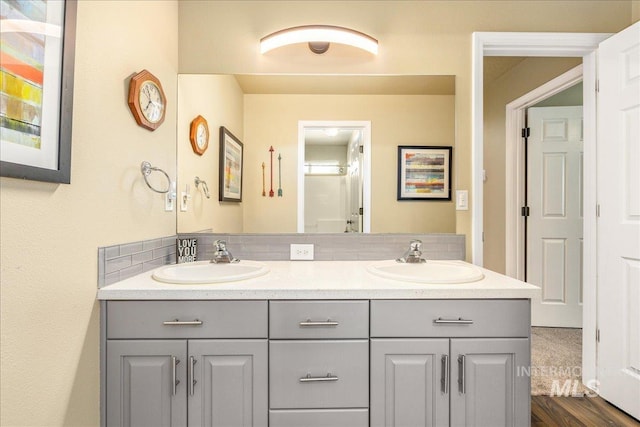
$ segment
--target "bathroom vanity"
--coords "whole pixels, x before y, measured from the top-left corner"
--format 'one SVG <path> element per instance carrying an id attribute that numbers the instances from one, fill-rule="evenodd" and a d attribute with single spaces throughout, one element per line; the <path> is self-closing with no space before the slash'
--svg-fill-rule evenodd
<path id="1" fill-rule="evenodd" d="M 368 261 L 265 262 L 271 272 L 249 280 L 198 285 L 178 285 L 156 282 L 149 272 L 99 289 L 98 298 L 102 300 L 103 358 L 103 425 L 114 426 L 139 425 L 240 426 L 466 426 L 481 425 L 527 426 L 530 422 L 530 299 L 538 294 L 539 288 L 483 269 L 484 279 L 475 282 L 450 284 L 413 283 L 382 278 L 367 272 Z"/>

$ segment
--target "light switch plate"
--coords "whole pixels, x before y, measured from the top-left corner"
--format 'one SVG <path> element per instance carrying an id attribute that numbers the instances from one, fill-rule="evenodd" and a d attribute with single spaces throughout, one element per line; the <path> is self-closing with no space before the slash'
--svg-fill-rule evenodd
<path id="1" fill-rule="evenodd" d="M 290 260 L 314 260 L 314 244 L 290 244 Z"/>
<path id="2" fill-rule="evenodd" d="M 170 191 L 165 194 L 165 211 L 169 212 L 174 210 L 174 198 L 172 198 L 171 193 L 171 191 Z"/>
<path id="3" fill-rule="evenodd" d="M 456 190 L 456 210 L 469 210 L 468 201 L 468 190 Z"/>

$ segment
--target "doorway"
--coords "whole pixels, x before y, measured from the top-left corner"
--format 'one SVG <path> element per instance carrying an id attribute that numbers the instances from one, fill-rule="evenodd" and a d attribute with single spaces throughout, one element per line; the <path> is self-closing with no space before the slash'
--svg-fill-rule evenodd
<path id="1" fill-rule="evenodd" d="M 354 232 L 369 233 L 371 225 L 371 121 L 299 121 L 298 126 L 298 194 L 297 230 L 300 233 L 319 232 L 323 233 Z"/>

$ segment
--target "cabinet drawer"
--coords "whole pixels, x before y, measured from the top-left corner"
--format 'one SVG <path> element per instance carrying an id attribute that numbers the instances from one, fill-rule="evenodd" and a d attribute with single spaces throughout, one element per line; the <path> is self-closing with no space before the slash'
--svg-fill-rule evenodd
<path id="1" fill-rule="evenodd" d="M 266 301 L 107 301 L 107 338 L 112 339 L 145 338 L 149 339 L 156 338 L 267 338 L 268 307 Z"/>
<path id="2" fill-rule="evenodd" d="M 270 301 L 270 339 L 309 339 L 368 338 L 369 328 L 369 301 Z"/>
<path id="3" fill-rule="evenodd" d="M 371 337 L 528 337 L 530 333 L 530 304 L 528 300 L 373 300 L 371 304 Z"/>
<path id="4" fill-rule="evenodd" d="M 270 341 L 270 395 L 271 409 L 318 408 L 368 408 L 369 393 L 368 389 L 369 379 L 368 340 L 347 340 L 337 341 L 327 340 L 325 341 Z"/>
<path id="5" fill-rule="evenodd" d="M 314 410 L 272 410 L 269 414 L 269 423 L 270 427 L 298 427 L 302 426 L 309 427 L 368 427 L 369 422 L 368 409 L 316 409 Z"/>

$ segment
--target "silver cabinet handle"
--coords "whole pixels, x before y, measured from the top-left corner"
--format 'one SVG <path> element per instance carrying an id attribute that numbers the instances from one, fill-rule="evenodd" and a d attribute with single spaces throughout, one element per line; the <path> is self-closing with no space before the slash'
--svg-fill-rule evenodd
<path id="1" fill-rule="evenodd" d="M 172 326 L 199 326 L 203 324 L 203 321 L 201 321 L 197 319 L 190 321 L 181 321 L 178 319 L 174 319 L 176 320 L 169 321 L 165 321 L 164 320 L 163 325 Z"/>
<path id="2" fill-rule="evenodd" d="M 458 358 L 458 362 L 459 376 L 458 380 L 459 390 L 462 395 L 466 392 L 465 377 L 465 355 L 459 355 Z"/>
<path id="3" fill-rule="evenodd" d="M 456 319 L 443 319 L 442 317 L 438 317 L 440 318 L 434 319 L 434 323 L 437 324 L 472 324 L 475 322 L 472 320 L 468 319 L 464 319 L 460 317 Z"/>
<path id="4" fill-rule="evenodd" d="M 298 380 L 301 382 L 327 382 L 338 381 L 338 377 L 336 376 L 332 376 L 329 372 L 326 376 L 322 377 L 311 377 L 311 373 L 308 373 L 306 377 L 303 377 Z"/>
<path id="5" fill-rule="evenodd" d="M 299 325 L 302 327 L 326 326 L 338 326 L 340 322 L 332 321 L 329 318 L 325 321 L 311 321 L 309 318 L 305 321 L 299 322 Z"/>
<path id="6" fill-rule="evenodd" d="M 190 380 L 189 387 L 189 393 L 192 397 L 194 394 L 194 387 L 197 382 L 194 375 L 194 366 L 197 362 L 197 360 L 192 356 L 190 356 L 189 371 L 189 376 Z"/>
<path id="7" fill-rule="evenodd" d="M 443 395 L 448 393 L 449 385 L 449 359 L 448 355 L 444 354 L 446 355 L 442 355 L 441 362 L 442 373 L 441 378 L 441 383 L 442 391 Z"/>
<path id="8" fill-rule="evenodd" d="M 175 356 L 171 356 L 172 364 L 172 372 L 171 379 L 172 383 L 171 385 L 172 391 L 172 395 L 176 395 L 177 390 L 177 386 L 180 382 L 177 378 L 177 365 L 181 362 Z"/>

